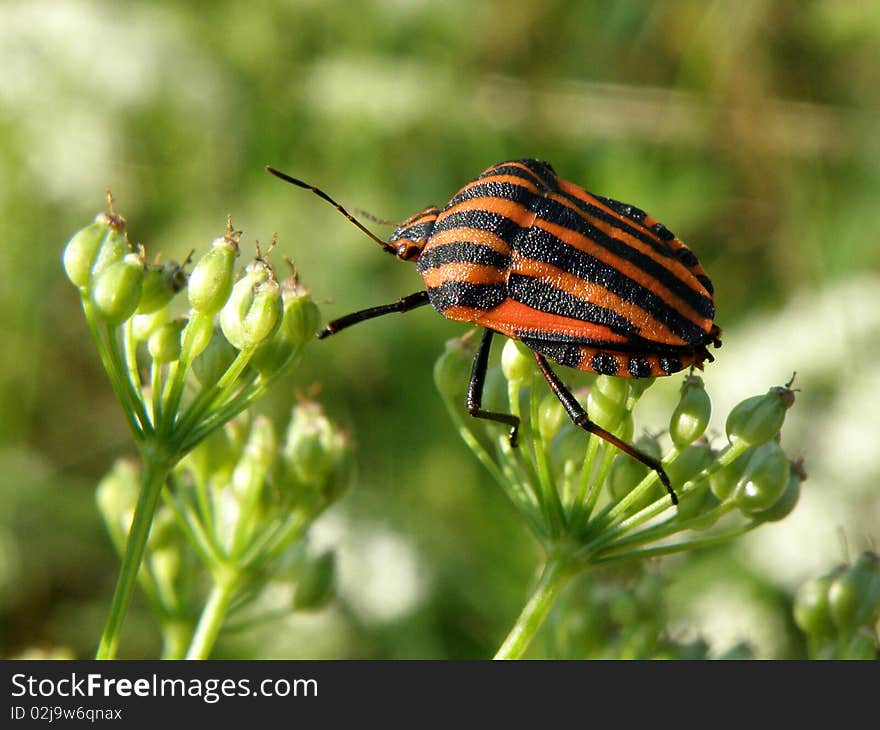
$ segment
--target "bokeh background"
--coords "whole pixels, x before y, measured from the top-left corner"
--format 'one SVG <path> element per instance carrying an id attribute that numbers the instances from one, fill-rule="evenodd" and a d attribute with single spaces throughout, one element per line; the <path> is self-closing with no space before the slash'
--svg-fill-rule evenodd
<path id="1" fill-rule="evenodd" d="M 66 239 L 104 206 L 104 189 L 110 186 L 135 240 L 178 260 L 222 231 L 228 211 L 249 240 L 280 234 L 280 252 L 293 257 L 327 318 L 395 299 L 420 288 L 415 270 L 384 255 L 324 203 L 265 174 L 266 163 L 316 183 L 348 205 L 400 220 L 430 203 L 444 204 L 459 187 L 495 161 L 525 156 L 549 159 L 562 176 L 601 194 L 638 204 L 662 220 L 695 250 L 714 281 L 725 347 L 704 375 L 719 419 L 739 400 L 797 375 L 798 401 L 783 430 L 786 451 L 804 457 L 809 477 L 796 513 L 723 549 L 658 563 L 671 635 L 686 642 L 702 635 L 715 656 L 744 640 L 759 657 L 803 657 L 803 642 L 791 622 L 791 595 L 800 583 L 876 542 L 880 533 L 880 244 L 880 5 L 830 0 L 633 2 L 356 0 L 234 2 L 6 2 L 0 4 L 0 619 L 0 656 L 63 647 L 78 658 L 92 655 L 119 565 L 94 506 L 93 487 L 115 458 L 132 449 L 59 258 Z M 340 549 L 340 598 L 332 607 L 220 643 L 217 655 L 273 657 L 490 657 L 518 613 L 540 554 L 523 523 L 457 437 L 432 383 L 431 367 L 447 341 L 465 330 L 425 309 L 373 322 L 314 346 L 294 379 L 278 387 L 262 408 L 279 417 L 316 382 L 331 415 L 355 436 L 358 477 L 352 490 L 316 527 L 315 541 Z M 156 656 L 159 638 L 144 605 L 136 603 L 126 626 L 122 656 Z M 663 428 L 681 378 L 669 378 L 644 397 L 639 423 Z"/>

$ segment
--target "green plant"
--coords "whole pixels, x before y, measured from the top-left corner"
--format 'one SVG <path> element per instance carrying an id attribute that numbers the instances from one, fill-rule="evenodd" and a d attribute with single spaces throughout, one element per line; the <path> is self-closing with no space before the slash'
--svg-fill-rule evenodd
<path id="1" fill-rule="evenodd" d="M 79 290 L 84 316 L 139 453 L 141 466 L 118 464 L 102 491 L 104 511 L 124 558 L 96 658 L 116 656 L 121 628 L 146 549 L 160 496 L 211 571 L 216 591 L 210 599 L 228 603 L 237 580 L 224 573 L 234 563 L 236 573 L 250 573 L 265 562 L 250 541 L 255 539 L 253 522 L 239 521 L 231 543 L 221 546 L 211 494 L 206 487 L 204 465 L 199 479 L 193 478 L 198 511 L 180 489 L 165 489 L 183 458 L 262 396 L 274 382 L 292 370 L 305 344 L 312 339 L 319 322 L 319 310 L 294 273 L 280 284 L 268 259 L 257 243 L 256 255 L 238 278 L 234 273 L 241 235 L 228 220 L 225 234 L 216 239 L 188 277 L 178 264 L 148 264 L 144 247 L 132 247 L 125 233 L 125 220 L 116 214 L 109 198 L 109 209 L 73 236 L 63 251 L 63 264 L 69 279 Z M 262 477 L 274 458 L 266 444 L 273 429 L 263 421 L 254 424 L 248 441 L 237 454 L 239 466 L 248 473 L 240 507 L 253 518 L 260 500 Z M 185 291 L 190 309 L 177 317 L 173 314 L 176 299 Z M 195 654 L 205 654 L 217 633 L 211 625 Z M 125 503 L 124 493 L 134 505 L 130 521 L 112 502 Z M 168 573 L 166 549 L 166 567 L 154 575 L 154 597 L 160 597 L 160 574 Z M 313 517 L 319 510 L 314 504 L 303 513 Z M 267 555 L 275 557 L 276 550 L 265 543 Z M 322 458 L 313 451 L 309 459 Z M 160 545 L 166 537 L 154 537 Z"/>
<path id="2" fill-rule="evenodd" d="M 637 444 L 642 450 L 660 457 L 681 503 L 674 507 L 654 471 L 621 454 L 604 440 L 586 434 L 569 422 L 558 400 L 541 389 L 540 376 L 527 350 L 513 340 L 505 343 L 500 366 L 491 369 L 487 379 L 487 409 L 508 411 L 522 419 L 522 443 L 516 450 L 498 428 L 468 419 L 461 407 L 471 354 L 465 340 L 451 340 L 435 367 L 435 382 L 464 441 L 508 496 L 544 549 L 546 558 L 533 592 L 495 657 L 501 659 L 522 656 L 571 577 L 595 568 L 717 545 L 750 531 L 765 522 L 782 519 L 795 507 L 804 475 L 799 465 L 792 465 L 777 441 L 787 410 L 794 404 L 794 392 L 787 387 L 772 387 L 766 394 L 747 399 L 733 409 L 726 420 L 727 443 L 714 447 L 705 434 L 712 406 L 700 378 L 686 375 L 680 400 L 671 417 L 668 431 L 672 445 L 663 454 L 658 437 L 645 436 Z M 593 421 L 628 442 L 636 431 L 632 408 L 653 381 L 586 375 L 589 385 L 586 395 L 587 408 Z"/>

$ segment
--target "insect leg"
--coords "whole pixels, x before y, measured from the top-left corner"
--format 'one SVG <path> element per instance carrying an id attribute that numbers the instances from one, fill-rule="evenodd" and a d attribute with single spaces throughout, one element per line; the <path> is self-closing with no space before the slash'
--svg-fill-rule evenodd
<path id="1" fill-rule="evenodd" d="M 317 338 L 322 339 L 360 322 L 395 312 L 402 313 L 429 303 L 427 291 L 420 291 L 402 298 L 396 302 L 390 304 L 378 306 L 355 312 L 332 321 L 317 333 Z"/>
<path id="2" fill-rule="evenodd" d="M 567 413 L 575 425 L 606 440 L 628 455 L 655 471 L 671 497 L 672 503 L 678 505 L 678 498 L 671 486 L 669 479 L 659 460 L 641 452 L 591 421 L 586 411 L 553 371 L 550 367 L 545 357 L 538 352 L 534 352 L 535 359 L 550 388 L 559 399 Z"/>
<path id="3" fill-rule="evenodd" d="M 472 417 L 500 422 L 510 426 L 509 438 L 511 446 L 516 447 L 517 443 L 518 428 L 520 421 L 518 417 L 513 415 L 482 410 L 482 398 L 493 332 L 489 329 L 485 329 L 475 357 L 467 391 L 465 404 L 469 413 Z"/>

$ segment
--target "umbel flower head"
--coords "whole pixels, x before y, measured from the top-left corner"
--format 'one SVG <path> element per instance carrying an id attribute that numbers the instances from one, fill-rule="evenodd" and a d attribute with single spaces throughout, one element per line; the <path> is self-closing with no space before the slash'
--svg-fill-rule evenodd
<path id="1" fill-rule="evenodd" d="M 582 568 L 612 560 L 686 550 L 740 534 L 765 521 L 780 519 L 794 508 L 804 472 L 794 468 L 778 441 L 785 414 L 794 402 L 794 391 L 782 385 L 742 402 L 728 415 L 726 443 L 714 443 L 705 436 L 712 406 L 701 377 L 685 375 L 679 401 L 672 413 L 668 428 L 669 448 L 661 450 L 662 434 L 639 437 L 639 449 L 660 458 L 681 504 L 674 507 L 654 471 L 619 452 L 611 445 L 574 427 L 557 402 L 542 388 L 534 362 L 515 341 L 505 343 L 499 367 L 488 373 L 487 383 L 499 377 L 506 383 L 506 402 L 495 402 L 486 407 L 522 417 L 522 446 L 514 450 L 495 424 L 463 418 L 460 408 L 471 355 L 464 340 L 452 340 L 435 366 L 435 381 L 463 438 L 526 518 L 536 535 L 549 549 L 563 541 L 575 545 L 570 561 Z M 627 442 L 638 432 L 632 409 L 654 380 L 633 380 L 602 375 L 582 376 L 588 383 L 584 399 L 590 419 Z M 680 532 L 689 540 L 671 545 L 667 539 Z M 717 524 L 720 528 L 705 535 L 694 534 Z"/>
<path id="2" fill-rule="evenodd" d="M 304 346 L 313 338 L 319 323 L 319 311 L 294 273 L 289 281 L 278 281 L 269 258 L 274 243 L 264 255 L 257 244 L 255 257 L 237 277 L 235 265 L 240 252 L 241 232 L 234 229 L 231 220 L 186 276 L 185 265 L 148 263 L 144 246 L 133 247 L 127 238 L 125 220 L 115 212 L 108 194 L 109 208 L 71 238 L 61 257 L 66 274 L 78 290 L 87 323 L 102 362 L 142 458 L 143 467 L 138 473 L 141 484 L 130 526 L 121 573 L 98 656 L 107 659 L 115 654 L 122 620 L 141 564 L 160 492 L 176 463 L 256 401 L 272 384 L 292 370 Z M 174 555 L 166 550 L 160 564 L 166 590 L 178 574 Z M 267 428 L 254 425 L 254 454 L 261 451 L 255 446 Z M 248 536 L 240 531 L 229 538 L 236 544 Z M 113 502 L 107 497 L 101 501 L 106 515 Z M 119 483 L 120 469 L 107 484 Z"/>

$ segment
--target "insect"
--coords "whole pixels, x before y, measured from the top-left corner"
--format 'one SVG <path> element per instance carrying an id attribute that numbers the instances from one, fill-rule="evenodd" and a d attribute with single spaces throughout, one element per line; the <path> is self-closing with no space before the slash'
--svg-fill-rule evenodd
<path id="1" fill-rule="evenodd" d="M 538 367 L 574 424 L 602 438 L 655 471 L 676 504 L 678 500 L 660 461 L 642 452 L 591 421 L 587 413 L 549 364 L 548 359 L 567 367 L 608 375 L 636 378 L 664 376 L 714 359 L 706 347 L 720 347 L 720 330 L 716 325 L 712 283 L 689 248 L 663 225 L 637 207 L 591 193 L 559 177 L 548 162 L 524 158 L 493 165 L 459 191 L 442 210 L 432 204 L 399 224 L 386 242 L 379 238 L 322 190 L 270 167 L 269 173 L 322 197 L 390 254 L 415 264 L 426 288 L 392 303 L 358 311 L 330 322 L 317 335 L 323 339 L 360 322 L 394 312 L 402 313 L 430 303 L 444 317 L 484 327 L 466 393 L 466 407 L 471 416 L 507 424 L 511 445 L 517 445 L 518 417 L 482 409 L 482 397 L 492 339 L 496 333 L 517 339 L 532 350 Z"/>

